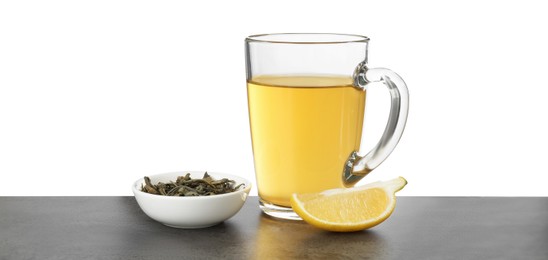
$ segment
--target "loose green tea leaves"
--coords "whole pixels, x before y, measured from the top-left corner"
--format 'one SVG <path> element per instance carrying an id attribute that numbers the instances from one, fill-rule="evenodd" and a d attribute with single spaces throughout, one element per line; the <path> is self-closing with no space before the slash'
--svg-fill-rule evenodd
<path id="1" fill-rule="evenodd" d="M 153 194 L 169 196 L 206 196 L 233 192 L 245 186 L 243 183 L 236 186 L 236 181 L 225 178 L 218 180 L 213 179 L 206 171 L 202 179 L 192 179 L 189 172 L 184 176 L 178 176 L 175 182 L 171 181 L 168 183 L 164 183 L 160 182 L 156 185 L 152 184 L 149 177 L 144 176 L 145 185 L 141 185 L 141 191 Z"/>

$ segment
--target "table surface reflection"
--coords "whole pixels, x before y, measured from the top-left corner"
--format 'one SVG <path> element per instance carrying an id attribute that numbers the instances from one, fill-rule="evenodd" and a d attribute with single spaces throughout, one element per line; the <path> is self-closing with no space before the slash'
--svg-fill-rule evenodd
<path id="1" fill-rule="evenodd" d="M 0 259 L 210 259 L 214 258 L 235 259 L 544 259 L 548 259 L 548 197 L 399 197 L 396 209 L 392 216 L 382 224 L 369 230 L 351 233 L 333 233 L 320 230 L 300 221 L 284 221 L 271 218 L 259 212 L 257 197 L 250 197 L 241 211 L 231 219 L 214 227 L 190 230 L 170 228 L 152 220 L 141 211 L 133 197 L 0 197 Z"/>

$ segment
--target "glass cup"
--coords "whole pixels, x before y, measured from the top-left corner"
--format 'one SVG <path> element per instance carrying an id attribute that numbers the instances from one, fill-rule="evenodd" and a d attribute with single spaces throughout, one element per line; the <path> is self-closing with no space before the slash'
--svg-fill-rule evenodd
<path id="1" fill-rule="evenodd" d="M 404 130 L 408 111 L 408 92 L 405 83 L 396 73 L 384 68 L 367 68 L 368 38 L 360 35 L 313 33 L 256 34 L 246 38 L 246 59 L 248 103 L 255 171 L 261 209 L 267 214 L 275 217 L 289 219 L 300 219 L 290 208 L 290 196 L 294 193 L 310 193 L 336 188 L 351 187 L 385 160 L 396 146 Z M 365 154 L 360 152 L 367 88 L 371 82 L 382 82 L 388 89 L 391 96 L 391 106 L 387 125 L 381 139 L 372 150 Z"/>

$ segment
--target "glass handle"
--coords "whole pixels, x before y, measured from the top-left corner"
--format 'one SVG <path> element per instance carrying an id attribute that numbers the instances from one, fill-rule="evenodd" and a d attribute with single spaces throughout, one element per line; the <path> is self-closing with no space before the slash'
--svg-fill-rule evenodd
<path id="1" fill-rule="evenodd" d="M 384 161 L 394 149 L 399 141 L 403 133 L 407 119 L 409 102 L 408 90 L 406 84 L 400 76 L 391 70 L 384 68 L 368 68 L 362 63 L 357 69 L 354 77 L 356 85 L 365 89 L 367 85 L 373 82 L 381 82 L 388 88 L 391 98 L 391 104 L 389 116 L 387 124 L 383 134 L 380 140 L 370 152 L 362 156 L 357 152 L 352 153 L 346 163 L 343 174 L 343 179 L 346 185 L 350 186 L 355 184 Z"/>

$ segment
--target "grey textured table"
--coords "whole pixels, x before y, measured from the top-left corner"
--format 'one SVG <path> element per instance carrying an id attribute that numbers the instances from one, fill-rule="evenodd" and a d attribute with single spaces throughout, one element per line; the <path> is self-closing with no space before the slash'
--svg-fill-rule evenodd
<path id="1" fill-rule="evenodd" d="M 352 233 L 332 233 L 323 231 L 298 221 L 281 221 L 270 218 L 260 213 L 256 197 L 250 197 L 241 211 L 231 219 L 219 225 L 205 229 L 187 230 L 170 228 L 151 220 L 141 211 L 133 197 L 0 197 L 0 259 L 214 259 L 218 258 L 235 259 L 425 259 L 548 259 L 548 197 L 531 198 L 423 197 L 399 197 L 395 212 L 387 221 L 369 230 Z"/>

